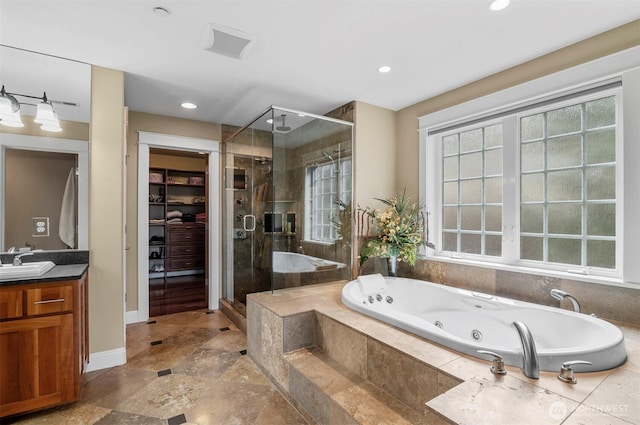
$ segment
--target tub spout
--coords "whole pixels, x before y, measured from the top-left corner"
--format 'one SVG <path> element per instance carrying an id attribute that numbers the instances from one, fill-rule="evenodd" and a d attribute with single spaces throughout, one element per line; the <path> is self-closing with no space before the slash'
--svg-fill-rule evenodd
<path id="1" fill-rule="evenodd" d="M 538 356 L 533 337 L 528 327 L 522 321 L 514 321 L 513 324 L 516 328 L 520 337 L 523 349 L 523 367 L 521 369 L 525 376 L 534 379 L 539 379 L 539 367 Z"/>
<path id="2" fill-rule="evenodd" d="M 557 289 L 552 289 L 550 292 L 551 297 L 553 297 L 553 298 L 561 301 L 566 298 L 570 300 L 573 306 L 574 311 L 578 313 L 582 312 L 581 311 L 581 308 L 579 303 L 575 297 L 564 291 Z"/>

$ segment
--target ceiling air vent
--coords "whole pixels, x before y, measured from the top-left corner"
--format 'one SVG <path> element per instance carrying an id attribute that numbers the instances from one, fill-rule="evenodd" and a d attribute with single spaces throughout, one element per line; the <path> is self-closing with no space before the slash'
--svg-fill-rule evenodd
<path id="1" fill-rule="evenodd" d="M 211 51 L 218 54 L 238 59 L 242 59 L 249 49 L 255 39 L 252 35 L 248 34 L 236 29 L 213 23 L 209 23 L 205 27 L 201 40 L 200 45 L 202 49 Z"/>

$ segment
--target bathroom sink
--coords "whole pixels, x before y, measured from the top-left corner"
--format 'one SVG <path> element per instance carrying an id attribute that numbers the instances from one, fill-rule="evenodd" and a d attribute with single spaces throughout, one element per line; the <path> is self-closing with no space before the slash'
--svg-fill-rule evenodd
<path id="1" fill-rule="evenodd" d="M 27 279 L 40 277 L 41 276 L 52 269 L 55 265 L 52 261 L 41 261 L 39 262 L 34 262 L 24 263 L 18 266 L 14 266 L 10 264 L 3 264 L 0 268 L 0 281 L 15 280 Z"/>

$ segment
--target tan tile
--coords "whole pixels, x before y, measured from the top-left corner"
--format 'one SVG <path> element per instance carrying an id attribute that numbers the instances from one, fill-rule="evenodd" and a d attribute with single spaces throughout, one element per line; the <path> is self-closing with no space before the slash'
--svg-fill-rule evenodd
<path id="1" fill-rule="evenodd" d="M 332 399 L 337 403 L 332 410 L 331 417 L 331 423 L 339 424 L 353 422 L 357 424 L 367 425 L 374 424 L 395 424 L 399 425 L 420 424 L 428 424 L 423 414 L 406 406 L 373 385 L 368 383 L 363 384 L 349 388 L 333 395 Z"/>
<path id="2" fill-rule="evenodd" d="M 185 357 L 171 368 L 172 372 L 176 374 L 181 374 L 197 376 L 215 379 L 219 377 L 241 357 L 240 352 L 233 352 L 200 348 Z"/>
<path id="3" fill-rule="evenodd" d="M 84 403 L 75 403 L 68 405 L 59 407 L 7 420 L 3 418 L 2 423 L 11 423 L 25 425 L 83 425 L 95 423 L 110 413 L 109 409 L 104 408 Z"/>
<path id="4" fill-rule="evenodd" d="M 494 269 L 464 265 L 460 264 L 448 263 L 446 272 L 447 276 L 446 285 L 456 287 L 489 294 L 494 294 L 496 289 L 496 270 Z"/>
<path id="5" fill-rule="evenodd" d="M 636 424 L 640 423 L 640 374 L 629 370 L 618 369 L 610 374 L 599 387 L 595 389 L 591 395 L 583 402 L 583 405 L 609 414 L 616 417 Z"/>
<path id="6" fill-rule="evenodd" d="M 226 327 L 236 327 L 233 323 L 223 312 L 219 310 L 215 310 L 213 314 L 203 314 L 199 316 L 195 317 L 193 321 L 185 324 L 192 327 L 200 327 L 214 329 L 218 329 Z"/>
<path id="7" fill-rule="evenodd" d="M 253 424 L 268 401 L 274 389 L 262 385 L 258 385 L 218 381 L 203 393 L 193 405 L 183 411 L 188 421 L 200 425 L 239 424 Z"/>
<path id="8" fill-rule="evenodd" d="M 283 351 L 282 318 L 267 309 L 263 309 L 261 319 L 262 325 L 261 336 L 262 334 L 261 349 L 261 355 L 262 365 L 277 382 L 283 388 L 287 389 L 289 380 L 288 373 L 288 366 L 283 359 Z"/>
<path id="9" fill-rule="evenodd" d="M 171 374 L 156 379 L 133 396 L 128 400 L 119 404 L 116 410 L 140 415 L 156 417 L 165 419 L 173 417 L 183 413 L 194 405 L 209 387 L 211 382 L 209 379 L 192 376 Z"/>
<path id="10" fill-rule="evenodd" d="M 244 383 L 267 386 L 272 384 L 269 381 L 248 356 L 241 356 L 234 364 L 227 368 L 225 372 L 221 375 L 220 380 L 229 382 Z"/>
<path id="11" fill-rule="evenodd" d="M 111 425 L 116 424 L 139 425 L 166 425 L 166 420 L 158 418 L 122 412 L 113 411 L 92 425 Z"/>
<path id="12" fill-rule="evenodd" d="M 283 318 L 283 349 L 284 353 L 296 350 L 300 348 L 310 347 L 315 345 L 317 339 L 315 334 L 317 326 L 315 313 L 311 311 L 295 315 L 289 316 Z"/>
<path id="13" fill-rule="evenodd" d="M 115 409 L 117 405 L 127 400 L 138 391 L 157 378 L 157 372 L 125 367 L 116 367 L 83 385 L 82 392 L 82 401 L 84 402 L 111 409 Z"/>
<path id="14" fill-rule="evenodd" d="M 158 371 L 168 369 L 172 367 L 194 350 L 194 346 L 178 346 L 164 343 L 162 344 L 150 346 L 128 359 L 128 361 L 125 367 Z"/>
<path id="15" fill-rule="evenodd" d="M 357 332 L 341 323 L 324 316 L 320 325 L 322 330 L 323 352 L 328 356 L 352 372 L 362 377 L 367 377 L 367 337 L 361 333 Z"/>
<path id="16" fill-rule="evenodd" d="M 438 395 L 438 372 L 427 365 L 390 347 L 380 343 L 372 339 L 368 339 L 367 350 L 367 379 L 414 409 L 422 410 L 425 402 Z"/>
<path id="17" fill-rule="evenodd" d="M 625 339 L 625 344 L 627 351 L 627 362 L 621 367 L 626 370 L 630 370 L 640 374 L 640 328 L 624 326 L 620 329 L 622 329 Z"/>
<path id="18" fill-rule="evenodd" d="M 631 423 L 607 414 L 588 406 L 579 406 L 569 417 L 566 421 L 563 422 L 563 425 L 628 425 Z"/>
<path id="19" fill-rule="evenodd" d="M 181 331 L 168 336 L 162 340 L 164 344 L 169 344 L 179 346 L 184 346 L 189 345 L 195 348 L 217 336 L 221 332 L 217 329 L 201 328 L 196 327 L 190 328 L 186 332 L 185 328 Z"/>
<path id="20" fill-rule="evenodd" d="M 238 352 L 247 349 L 247 338 L 240 330 L 230 330 L 228 331 L 220 332 L 200 347 L 205 348 L 234 352 Z"/>
<path id="21" fill-rule="evenodd" d="M 483 378 L 465 382 L 453 388 L 447 392 L 427 402 L 427 406 L 457 424 L 468 424 L 479 425 L 483 424 L 504 425 L 538 423 L 547 425 L 560 424 L 579 404 L 546 390 L 511 377 L 507 375 L 499 381 Z"/>
<path id="22" fill-rule="evenodd" d="M 565 279 L 561 281 L 560 288 L 570 293 L 577 298 L 581 305 L 582 311 L 588 314 L 594 313 L 603 318 L 614 320 L 640 326 L 640 311 L 637 307 L 640 303 L 640 291 L 634 288 L 614 287 L 607 285 L 600 285 L 572 280 Z"/>
<path id="23" fill-rule="evenodd" d="M 264 407 L 260 412 L 253 425 L 307 425 L 307 423 L 296 409 L 284 399 L 282 395 L 276 391 L 273 391 L 267 399 Z"/>
<path id="24" fill-rule="evenodd" d="M 263 307 L 254 299 L 248 296 L 247 301 L 247 348 L 249 356 L 262 365 L 262 313 Z"/>

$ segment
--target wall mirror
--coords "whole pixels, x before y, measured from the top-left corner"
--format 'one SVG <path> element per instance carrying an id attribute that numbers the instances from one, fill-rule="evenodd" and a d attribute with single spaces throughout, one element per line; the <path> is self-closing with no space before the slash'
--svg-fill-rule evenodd
<path id="1" fill-rule="evenodd" d="M 5 115 L 0 118 L 0 252 L 5 252 L 13 248 L 17 251 L 35 250 L 88 249 L 88 168 L 91 74 L 91 65 L 74 61 L 0 45 L 0 82 L 3 87 L 2 97 L 19 106 L 16 116 L 20 117 L 17 125 L 1 125 Z M 59 127 L 52 127 L 50 123 L 34 122 L 38 113 L 38 104 L 48 103 L 54 113 Z"/>

